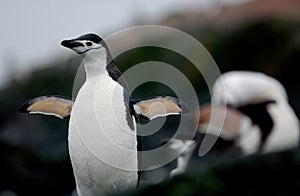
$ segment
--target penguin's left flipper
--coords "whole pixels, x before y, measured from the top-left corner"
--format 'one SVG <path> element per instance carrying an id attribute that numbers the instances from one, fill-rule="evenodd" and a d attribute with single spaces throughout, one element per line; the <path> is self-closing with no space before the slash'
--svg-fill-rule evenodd
<path id="1" fill-rule="evenodd" d="M 48 115 L 52 115 L 58 117 L 62 119 L 67 118 L 69 117 L 72 109 L 73 102 L 71 99 L 64 97 L 58 96 L 54 96 L 50 95 L 52 96 L 43 96 L 36 98 L 30 100 L 24 103 L 18 110 L 20 113 L 39 114 Z"/>
<path id="2" fill-rule="evenodd" d="M 171 115 L 177 115 L 184 114 L 188 113 L 188 110 L 185 104 L 178 99 L 173 97 L 167 96 L 156 96 L 158 97 L 153 97 L 142 99 L 131 100 L 131 104 L 134 111 L 137 117 L 149 120 L 159 117 Z"/>

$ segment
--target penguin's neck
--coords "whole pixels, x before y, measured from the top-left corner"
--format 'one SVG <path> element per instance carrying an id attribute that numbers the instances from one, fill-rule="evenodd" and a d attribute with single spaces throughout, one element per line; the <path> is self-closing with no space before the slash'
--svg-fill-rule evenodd
<path id="1" fill-rule="evenodd" d="M 104 75 L 105 72 L 107 72 L 106 68 L 107 64 L 107 55 L 105 51 L 103 50 L 91 50 L 85 55 L 83 60 L 86 76 L 86 80 L 95 79 L 97 79 L 97 77 Z"/>

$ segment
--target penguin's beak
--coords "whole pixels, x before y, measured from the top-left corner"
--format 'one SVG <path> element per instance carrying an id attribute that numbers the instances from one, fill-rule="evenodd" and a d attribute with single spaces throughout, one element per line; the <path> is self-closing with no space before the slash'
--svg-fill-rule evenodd
<path id="1" fill-rule="evenodd" d="M 84 45 L 82 43 L 75 39 L 71 39 L 73 40 L 63 40 L 61 43 L 62 46 L 72 49 L 78 47 L 84 47 Z"/>

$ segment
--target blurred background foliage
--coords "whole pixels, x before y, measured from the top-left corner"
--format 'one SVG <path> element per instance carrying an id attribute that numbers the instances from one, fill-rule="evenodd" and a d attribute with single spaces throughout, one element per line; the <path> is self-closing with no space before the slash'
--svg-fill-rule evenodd
<path id="1" fill-rule="evenodd" d="M 17 113 L 18 107 L 27 100 L 42 95 L 60 95 L 72 97 L 73 83 L 81 58 L 75 56 L 67 60 L 57 59 L 52 63 L 25 75 L 20 79 L 12 79 L 10 83 L 1 89 L 0 100 L 0 194 L 5 195 L 9 189 L 18 195 L 70 195 L 75 187 L 70 161 L 68 156 L 67 141 L 68 120 L 61 120 L 54 117 L 34 115 L 26 115 Z M 300 62 L 300 1 L 283 1 L 279 3 L 272 0 L 251 2 L 232 7 L 223 7 L 203 13 L 196 12 L 176 14 L 156 23 L 177 28 L 190 34 L 197 39 L 207 48 L 222 72 L 233 70 L 252 70 L 261 71 L 278 79 L 285 87 L 289 96 L 291 104 L 299 118 L 300 112 L 300 91 L 298 69 Z M 253 156 L 237 161 L 230 159 L 215 158 L 210 161 L 196 162 L 191 168 L 192 174 L 181 176 L 164 181 L 157 185 L 143 188 L 135 192 L 126 193 L 136 195 L 142 194 L 187 195 L 201 194 L 205 195 L 236 194 L 250 195 L 262 193 L 277 195 L 292 195 L 300 192 L 300 182 L 298 177 L 300 165 L 300 150 L 296 150 L 264 156 Z M 124 71 L 135 64 L 147 61 L 162 61 L 175 66 L 188 77 L 196 90 L 201 104 L 209 101 L 209 96 L 206 84 L 198 71 L 183 57 L 171 51 L 154 47 L 145 47 L 128 51 L 120 56 L 116 60 L 120 70 Z M 160 84 L 148 83 L 136 89 L 132 95 L 136 98 L 165 94 L 173 95 L 172 90 Z M 158 145 L 160 140 L 154 138 L 167 138 L 171 136 L 177 125 L 173 122 L 179 120 L 175 117 L 170 117 L 167 121 L 161 132 L 152 137 L 144 139 L 145 148 L 152 148 Z"/>

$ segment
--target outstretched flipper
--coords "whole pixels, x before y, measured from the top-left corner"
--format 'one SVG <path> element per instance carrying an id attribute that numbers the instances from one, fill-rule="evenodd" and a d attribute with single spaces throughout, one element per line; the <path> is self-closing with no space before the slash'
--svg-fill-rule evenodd
<path id="1" fill-rule="evenodd" d="M 181 102 L 177 99 L 172 97 L 166 96 L 157 96 L 159 97 L 154 97 L 142 99 L 131 100 L 130 104 L 131 104 L 134 111 L 138 118 L 143 118 L 149 120 L 151 120 L 158 117 L 170 115 L 176 115 L 189 113 L 184 103 Z M 18 111 L 21 113 L 37 114 L 52 115 L 58 117 L 62 119 L 69 117 L 71 112 L 72 108 L 73 101 L 69 98 L 58 96 L 44 96 L 35 98 L 28 101 L 21 106 Z"/>
<path id="2" fill-rule="evenodd" d="M 42 97 L 35 98 L 28 101 L 21 106 L 18 110 L 21 113 L 37 114 L 52 115 L 58 117 L 62 119 L 69 117 L 72 109 L 73 102 L 71 99 L 63 97 L 57 96 L 40 96 Z"/>
<path id="3" fill-rule="evenodd" d="M 158 97 L 153 97 L 142 99 L 131 100 L 131 104 L 134 111 L 138 118 L 143 118 L 149 120 L 151 120 L 158 117 L 171 115 L 175 115 L 184 114 L 188 113 L 188 110 L 184 103 L 175 98 L 167 96 L 156 96 Z"/>

